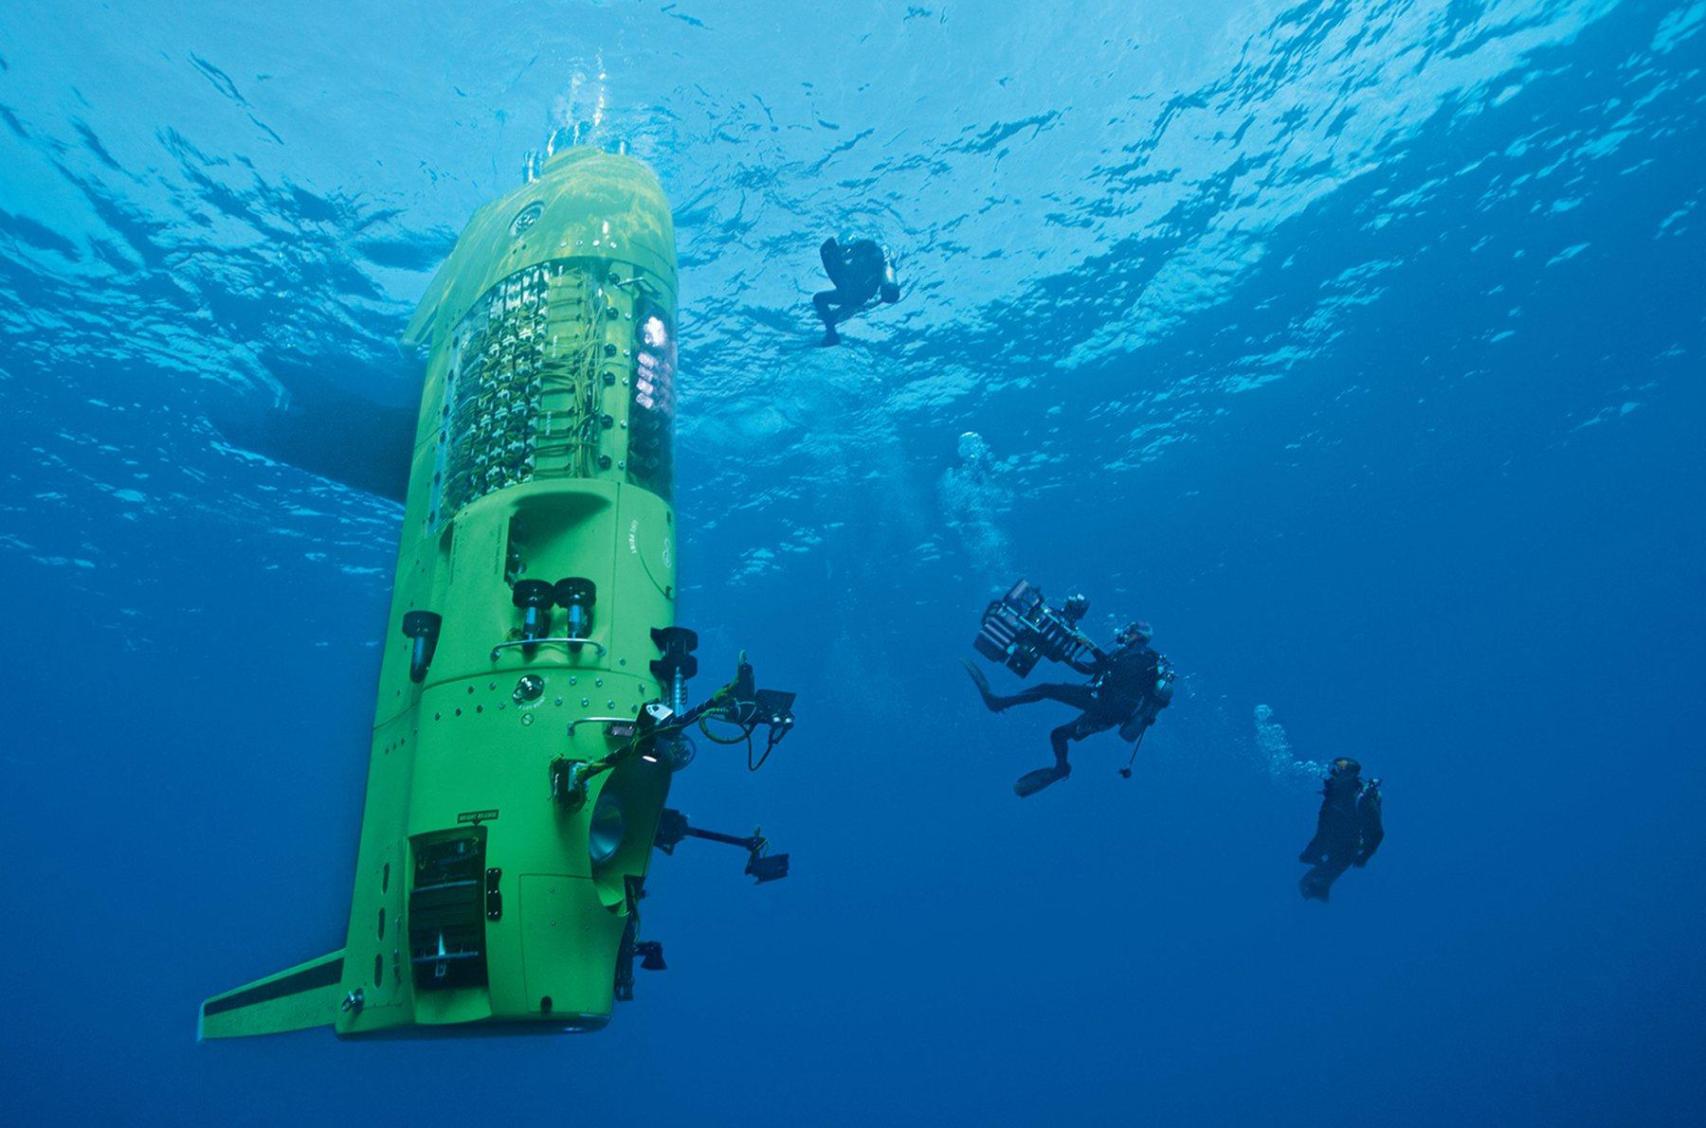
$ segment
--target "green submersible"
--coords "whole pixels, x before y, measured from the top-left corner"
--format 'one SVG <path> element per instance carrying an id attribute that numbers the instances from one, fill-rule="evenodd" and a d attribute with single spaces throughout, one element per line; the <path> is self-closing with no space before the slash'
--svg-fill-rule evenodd
<path id="1" fill-rule="evenodd" d="M 747 737 L 764 726 L 772 744 L 792 726 L 791 695 L 755 690 L 749 668 L 698 708 L 687 710 L 684 683 L 696 670 L 694 632 L 676 626 L 676 528 L 672 500 L 677 278 L 673 223 L 658 179 L 635 159 L 576 147 L 551 157 L 536 180 L 477 211 L 431 284 L 406 334 L 428 357 L 378 694 L 347 938 L 342 949 L 204 1002 L 200 1034 L 225 1038 L 331 1024 L 341 1036 L 406 1031 L 412 1028 L 598 1029 L 627 990 L 634 960 L 661 967 L 661 948 L 637 940 L 638 903 L 652 850 L 693 834 L 747 846 L 750 872 L 763 881 L 786 873 L 786 856 L 765 856 L 765 841 L 695 831 L 664 805 L 673 774 L 691 755 L 686 726 L 716 717 Z"/>

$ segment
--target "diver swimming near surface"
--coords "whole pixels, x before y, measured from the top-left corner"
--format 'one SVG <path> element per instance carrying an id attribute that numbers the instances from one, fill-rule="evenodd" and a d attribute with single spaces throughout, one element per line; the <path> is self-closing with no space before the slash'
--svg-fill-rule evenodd
<path id="1" fill-rule="evenodd" d="M 1379 778 L 1364 782 L 1360 776 L 1361 766 L 1356 760 L 1342 757 L 1333 761 L 1330 773 L 1323 781 L 1322 799 L 1316 833 L 1299 856 L 1299 861 L 1311 867 L 1300 880 L 1300 891 L 1305 899 L 1328 900 L 1331 886 L 1351 866 L 1362 867 L 1369 861 L 1383 840 L 1382 805 Z"/>
<path id="2" fill-rule="evenodd" d="M 825 328 L 824 347 L 840 343 L 836 325 L 849 319 L 879 301 L 885 305 L 899 302 L 900 292 L 896 278 L 893 259 L 886 249 L 871 239 L 857 239 L 843 245 L 831 236 L 819 248 L 824 270 L 835 288 L 814 294 L 813 304 Z"/>
<path id="3" fill-rule="evenodd" d="M 1025 798 L 1070 775 L 1068 744 L 1117 727 L 1122 738 L 1132 743 L 1133 758 L 1145 733 L 1172 698 L 1175 675 L 1170 663 L 1148 645 L 1153 633 L 1146 622 L 1132 622 L 1119 631 L 1112 651 L 1103 651 L 1077 628 L 1088 607 L 1087 597 L 1073 594 L 1060 608 L 1048 608 L 1041 591 L 1022 581 L 986 610 L 976 647 L 980 653 L 1023 677 L 1045 656 L 1091 678 L 1087 683 L 1043 683 L 1009 696 L 994 693 L 982 671 L 968 660 L 964 664 L 991 712 L 1045 700 L 1060 702 L 1078 710 L 1079 716 L 1053 729 L 1049 736 L 1056 763 L 1023 775 L 1014 785 L 1015 793 Z M 1130 777 L 1130 763 L 1120 774 Z"/>

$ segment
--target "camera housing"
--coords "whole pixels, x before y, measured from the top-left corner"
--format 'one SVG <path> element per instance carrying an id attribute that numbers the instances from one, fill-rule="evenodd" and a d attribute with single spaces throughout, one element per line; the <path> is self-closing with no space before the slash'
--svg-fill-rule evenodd
<path id="1" fill-rule="evenodd" d="M 1069 663 L 1090 652 L 1091 646 L 1062 611 L 1049 607 L 1041 589 L 1022 579 L 1013 588 L 986 608 L 974 647 L 985 658 L 1004 666 L 1020 677 L 1026 677 L 1041 659 Z"/>

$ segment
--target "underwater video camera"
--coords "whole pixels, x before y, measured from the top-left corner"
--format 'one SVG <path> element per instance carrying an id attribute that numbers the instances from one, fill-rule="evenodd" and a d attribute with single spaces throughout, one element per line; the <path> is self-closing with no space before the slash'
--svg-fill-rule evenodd
<path id="1" fill-rule="evenodd" d="M 1075 622 L 1058 609 L 1049 607 L 1041 589 L 1021 579 L 1012 589 L 989 605 L 983 614 L 980 631 L 974 642 L 975 649 L 987 659 L 1003 665 L 1020 677 L 1027 676 L 1041 658 L 1059 662 L 1071 662 L 1092 651 L 1092 645 L 1077 629 Z"/>

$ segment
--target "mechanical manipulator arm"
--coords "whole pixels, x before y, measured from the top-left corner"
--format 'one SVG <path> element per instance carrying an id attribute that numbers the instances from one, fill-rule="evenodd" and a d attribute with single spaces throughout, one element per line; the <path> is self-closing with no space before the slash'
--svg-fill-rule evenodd
<path id="1" fill-rule="evenodd" d="M 676 846 L 687 836 L 742 848 L 748 852 L 748 859 L 744 872 L 761 884 L 786 877 L 789 871 L 789 854 L 769 854 L 769 843 L 759 827 L 749 836 L 738 836 L 691 826 L 683 813 L 674 809 L 664 808 L 653 844 L 663 853 L 672 855 Z"/>

